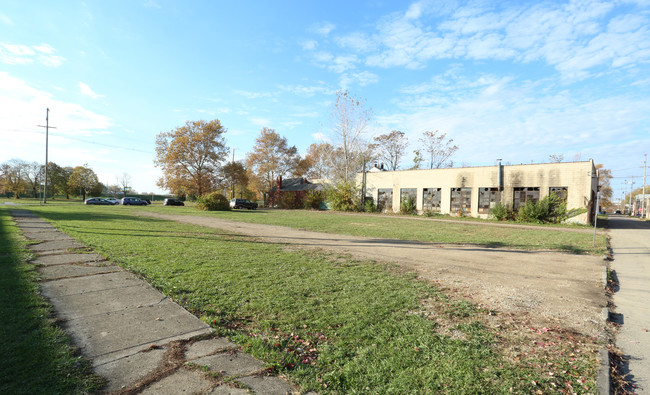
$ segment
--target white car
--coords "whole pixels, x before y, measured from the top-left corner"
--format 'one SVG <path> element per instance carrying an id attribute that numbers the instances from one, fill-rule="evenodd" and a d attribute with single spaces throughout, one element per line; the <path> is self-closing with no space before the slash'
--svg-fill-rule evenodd
<path id="1" fill-rule="evenodd" d="M 118 199 L 114 198 L 105 198 L 103 199 L 109 202 L 114 205 L 118 205 L 122 202 Z"/>

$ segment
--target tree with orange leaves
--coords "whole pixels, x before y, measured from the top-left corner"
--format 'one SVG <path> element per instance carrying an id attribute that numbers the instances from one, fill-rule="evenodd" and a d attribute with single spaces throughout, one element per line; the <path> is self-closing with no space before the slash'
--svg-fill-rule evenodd
<path id="1" fill-rule="evenodd" d="M 162 168 L 163 176 L 158 180 L 157 185 L 178 195 L 191 195 L 200 196 L 206 193 L 213 191 L 216 185 L 219 170 L 228 153 L 224 137 L 226 130 L 221 124 L 219 119 L 208 121 L 187 121 L 185 125 L 168 132 L 159 133 L 156 138 L 156 158 L 154 162 L 156 166 Z"/>

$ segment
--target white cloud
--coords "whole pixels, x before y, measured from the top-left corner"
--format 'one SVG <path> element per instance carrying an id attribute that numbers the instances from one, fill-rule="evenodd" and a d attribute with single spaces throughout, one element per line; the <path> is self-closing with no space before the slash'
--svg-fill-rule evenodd
<path id="1" fill-rule="evenodd" d="M 346 89 L 351 86 L 352 83 L 356 83 L 360 86 L 365 86 L 379 82 L 379 77 L 375 74 L 367 71 L 363 71 L 358 73 L 346 73 L 341 76 L 340 84 L 342 89 Z"/>
<path id="2" fill-rule="evenodd" d="M 49 67 L 57 67 L 63 64 L 65 58 L 53 54 L 54 48 L 47 44 L 43 44 L 32 46 L 18 44 L 0 43 L 0 62 L 8 64 L 31 64 L 37 61 L 42 64 Z"/>
<path id="3" fill-rule="evenodd" d="M 253 117 L 248 120 L 253 124 L 253 125 L 261 127 L 271 127 L 271 120 L 267 119 L 268 118 L 257 117 Z"/>
<path id="4" fill-rule="evenodd" d="M 374 34 L 356 31 L 338 35 L 334 41 L 340 54 L 326 47 L 327 41 L 318 44 L 324 48 L 318 61 L 328 64 L 329 70 L 339 73 L 349 70 L 353 64 L 363 62 L 368 66 L 388 68 L 392 67 L 423 68 L 429 60 L 442 59 L 509 60 L 522 63 L 541 61 L 558 70 L 565 79 L 582 79 L 594 73 L 608 72 L 607 68 L 621 68 L 650 62 L 650 14 L 614 2 L 594 0 L 577 0 L 564 3 L 546 3 L 504 6 L 481 2 L 456 7 L 451 14 L 439 9 L 440 5 L 433 2 L 415 2 L 403 13 L 395 13 L 378 20 Z M 363 56 L 353 62 L 337 63 L 339 59 L 353 59 L 354 55 Z"/>
<path id="5" fill-rule="evenodd" d="M 457 91 L 452 80 L 447 84 L 448 90 L 439 97 L 441 92 L 434 88 L 440 84 L 433 82 L 429 85 L 430 91 L 424 86 L 410 86 L 408 92 L 418 92 L 415 98 L 398 99 L 403 112 L 379 117 L 380 124 L 387 128 L 397 127 L 406 132 L 413 147 L 424 130 L 439 130 L 446 133 L 460 148 L 454 159 L 476 165 L 487 164 L 499 157 L 510 163 L 525 163 L 546 161 L 549 154 L 560 154 L 573 155 L 577 152 L 592 156 L 597 161 L 616 160 L 601 147 L 607 142 L 619 144 L 638 138 L 640 132 L 650 121 L 650 115 L 647 111 L 650 102 L 648 98 L 626 94 L 594 99 L 587 95 L 583 97 L 567 91 L 546 92 L 541 88 L 553 82 L 520 83 L 508 78 L 484 76 L 476 80 L 459 81 L 460 86 Z M 429 99 L 421 104 L 416 101 Z M 431 99 L 437 95 L 439 101 Z"/>
<path id="6" fill-rule="evenodd" d="M 248 99 L 268 98 L 272 97 L 272 94 L 268 92 L 253 92 L 241 90 L 234 90 L 234 93 L 238 95 L 242 96 Z"/>
<path id="7" fill-rule="evenodd" d="M 356 68 L 355 64 L 358 62 L 358 58 L 354 55 L 346 55 L 342 56 L 338 56 L 333 59 L 331 63 L 328 67 L 329 70 L 338 73 L 342 73 L 349 69 Z"/>
<path id="8" fill-rule="evenodd" d="M 336 90 L 329 87 L 323 83 L 319 85 L 306 86 L 300 85 L 296 85 L 280 86 L 281 89 L 289 92 L 295 95 L 306 97 L 312 97 L 317 94 L 332 95 Z"/>
<path id="9" fill-rule="evenodd" d="M 95 99 L 104 97 L 104 95 L 101 95 L 96 93 L 86 84 L 80 81 L 79 85 L 81 94 L 92 98 Z"/>
<path id="10" fill-rule="evenodd" d="M 312 134 L 313 139 L 318 142 L 331 142 L 331 138 L 327 135 L 321 132 L 317 132 Z"/>
<path id="11" fill-rule="evenodd" d="M 312 25 L 310 29 L 311 31 L 316 33 L 322 35 L 326 36 L 327 35 L 337 27 L 333 24 L 329 22 L 323 22 L 323 23 Z"/>
<path id="12" fill-rule="evenodd" d="M 301 41 L 301 46 L 303 49 L 304 50 L 310 50 L 308 51 L 315 50 L 318 46 L 318 42 L 315 40 L 307 40 L 302 42 Z"/>

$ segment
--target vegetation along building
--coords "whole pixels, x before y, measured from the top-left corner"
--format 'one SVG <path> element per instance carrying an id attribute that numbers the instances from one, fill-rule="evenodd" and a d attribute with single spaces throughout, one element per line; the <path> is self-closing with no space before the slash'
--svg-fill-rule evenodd
<path id="1" fill-rule="evenodd" d="M 594 214 L 598 180 L 593 160 L 576 162 L 505 165 L 499 163 L 495 166 L 393 171 L 384 171 L 375 167 L 365 174 L 365 193 L 367 198 L 371 197 L 380 209 L 387 212 L 400 211 L 401 203 L 407 199 L 414 200 L 419 214 L 428 211 L 441 214 L 462 215 L 485 218 L 489 217 L 491 209 L 498 203 L 509 206 L 516 210 L 530 200 L 535 202 L 554 192 L 562 199 L 566 201 L 568 211 L 574 214 L 568 221 L 580 223 L 591 223 Z M 363 183 L 364 174 L 359 174 L 358 182 Z"/>

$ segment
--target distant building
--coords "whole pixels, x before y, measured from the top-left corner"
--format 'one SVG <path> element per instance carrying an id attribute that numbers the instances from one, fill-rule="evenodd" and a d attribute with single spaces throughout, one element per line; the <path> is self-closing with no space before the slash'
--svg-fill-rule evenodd
<path id="1" fill-rule="evenodd" d="M 567 210 L 584 208 L 588 211 L 569 219 L 570 221 L 580 223 L 591 223 L 594 215 L 597 187 L 597 175 L 593 160 L 576 162 L 511 165 L 499 164 L 495 166 L 391 171 L 370 171 L 365 174 L 365 190 L 366 198 L 371 198 L 385 212 L 398 211 L 403 200 L 411 198 L 415 201 L 418 212 L 431 211 L 443 214 L 462 215 L 484 218 L 489 216 L 491 208 L 498 203 L 507 205 L 517 210 L 528 201 L 535 202 L 554 192 L 567 203 Z M 363 184 L 363 175 L 359 173 L 358 182 Z"/>
<path id="2" fill-rule="evenodd" d="M 276 180 L 276 185 L 271 188 L 268 193 L 269 199 L 269 205 L 272 207 L 276 206 L 281 202 L 285 202 L 285 205 L 289 208 L 302 207 L 302 202 L 308 191 L 322 190 L 322 185 L 318 183 L 313 183 L 304 178 L 295 178 L 283 179 L 280 175 Z"/>

